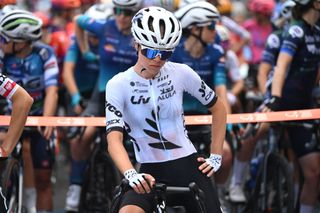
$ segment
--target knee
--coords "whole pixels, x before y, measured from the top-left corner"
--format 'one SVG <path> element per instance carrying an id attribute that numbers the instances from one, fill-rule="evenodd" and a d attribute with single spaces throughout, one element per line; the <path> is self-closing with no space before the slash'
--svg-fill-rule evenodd
<path id="1" fill-rule="evenodd" d="M 314 185 L 318 185 L 320 180 L 320 170 L 318 169 L 306 169 L 308 170 L 304 170 L 304 174 L 302 175 L 304 175 L 305 183 L 308 183 Z"/>

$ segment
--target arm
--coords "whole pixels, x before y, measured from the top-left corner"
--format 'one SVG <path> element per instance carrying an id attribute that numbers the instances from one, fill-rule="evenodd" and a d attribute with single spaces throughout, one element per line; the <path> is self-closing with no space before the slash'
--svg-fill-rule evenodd
<path id="1" fill-rule="evenodd" d="M 7 130 L 6 136 L 1 146 L 7 154 L 11 153 L 13 149 L 18 141 L 20 137 L 24 127 L 29 111 L 33 103 L 33 99 L 30 96 L 23 88 L 19 87 L 12 97 L 11 101 L 12 99 L 13 104 L 11 118 L 8 131 Z"/>
<path id="2" fill-rule="evenodd" d="M 240 94 L 244 87 L 244 83 L 243 79 L 239 79 L 241 80 L 237 80 L 235 83 L 234 81 L 231 91 L 233 95 L 238 96 Z"/>
<path id="3" fill-rule="evenodd" d="M 282 89 L 284 84 L 286 73 L 286 71 L 290 64 L 292 60 L 292 56 L 286 53 L 280 53 L 280 54 L 277 60 L 277 64 L 275 68 L 272 86 L 272 95 L 274 96 L 281 97 L 282 93 Z"/>
<path id="4" fill-rule="evenodd" d="M 81 15 L 79 15 L 74 17 L 75 27 L 75 33 L 80 50 L 82 54 L 83 54 L 89 51 L 89 46 L 87 41 L 85 32 L 81 27 L 79 23 L 79 18 L 80 20 Z"/>
<path id="5" fill-rule="evenodd" d="M 50 86 L 46 88 L 45 92 L 46 94 L 44 102 L 43 116 L 54 116 L 56 111 L 58 100 L 58 87 L 56 86 Z M 52 134 L 53 130 L 54 127 L 50 126 L 46 126 L 44 130 L 45 131 L 41 131 L 44 137 L 48 140 L 49 140 Z"/>
<path id="6" fill-rule="evenodd" d="M 266 87 L 265 87 L 267 80 L 268 75 L 272 68 L 272 65 L 268 63 L 262 62 L 261 62 L 259 66 L 258 75 L 257 77 L 259 89 L 262 94 L 265 94 L 266 90 Z"/>
<path id="7" fill-rule="evenodd" d="M 220 86 L 216 86 L 215 89 L 216 93 L 224 105 L 227 112 L 229 115 L 231 112 L 231 108 L 227 98 L 227 90 L 225 85 L 218 85 Z"/>

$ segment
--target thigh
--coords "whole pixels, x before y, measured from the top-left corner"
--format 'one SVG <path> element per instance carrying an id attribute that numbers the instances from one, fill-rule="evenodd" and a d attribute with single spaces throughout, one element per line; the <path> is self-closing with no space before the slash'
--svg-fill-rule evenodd
<path id="1" fill-rule="evenodd" d="M 53 167 L 54 159 L 54 149 L 55 148 L 51 147 L 51 142 L 47 140 L 38 132 L 33 132 L 35 133 L 30 134 L 31 140 L 31 152 L 34 168 L 39 169 L 50 169 Z"/>
<path id="2" fill-rule="evenodd" d="M 130 205 L 134 205 L 138 206 L 143 209 L 146 213 L 152 212 L 155 208 L 155 206 L 154 195 L 150 193 L 148 194 L 139 194 L 134 191 L 135 190 L 130 189 L 129 191 L 125 193 L 123 197 L 120 205 L 120 209 L 125 206 Z"/>

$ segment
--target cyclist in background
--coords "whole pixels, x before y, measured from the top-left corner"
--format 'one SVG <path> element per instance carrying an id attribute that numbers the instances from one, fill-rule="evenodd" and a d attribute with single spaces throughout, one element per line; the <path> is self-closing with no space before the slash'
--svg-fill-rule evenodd
<path id="1" fill-rule="evenodd" d="M 0 45 L 5 55 L 1 59 L 1 64 L 2 72 L 19 84 L 25 88 L 34 100 L 34 102 L 29 115 L 38 116 L 51 116 L 55 115 L 58 97 L 57 93 L 58 87 L 58 72 L 57 61 L 52 50 L 49 46 L 35 42 L 41 39 L 41 29 L 42 21 L 32 14 L 23 10 L 13 10 L 2 17 L 0 21 L 0 33 L 4 42 Z M 23 146 L 27 145 L 31 146 L 31 152 L 34 171 L 34 181 L 37 193 L 37 212 L 45 211 L 49 212 L 53 209 L 52 201 L 51 173 L 54 160 L 54 153 L 50 143 L 53 133 L 53 127 L 49 126 L 43 127 L 38 126 L 37 129 L 31 129 L 23 134 L 22 138 L 23 142 Z M 25 174 L 25 180 L 31 182 L 29 175 Z M 27 163 L 25 167 L 27 171 Z"/>
<path id="2" fill-rule="evenodd" d="M 173 14 L 180 20 L 183 30 L 183 35 L 181 40 L 169 61 L 186 64 L 191 67 L 210 88 L 214 89 L 217 95 L 222 101 L 229 112 L 231 112 L 230 106 L 227 99 L 227 90 L 226 86 L 227 80 L 225 66 L 225 59 L 224 52 L 221 46 L 215 43 L 216 35 L 216 24 L 220 17 L 217 8 L 208 2 L 204 1 L 197 1 L 180 8 Z M 186 127 L 190 139 L 197 148 L 199 153 L 207 155 L 210 154 L 211 134 L 211 129 L 210 125 L 195 125 Z M 223 198 L 224 190 L 224 185 L 228 178 L 232 163 L 232 153 L 229 145 L 226 141 L 223 146 L 223 158 L 222 166 L 218 172 L 214 175 L 218 190 Z M 184 115 L 191 115 L 208 114 L 211 112 L 201 103 L 189 94 L 185 94 L 183 101 Z M 205 146 L 204 150 L 200 150 L 201 146 Z"/>
<path id="3" fill-rule="evenodd" d="M 12 102 L 12 108 L 11 117 L 8 130 L 4 135 L 0 136 L 4 138 L 0 140 L 1 144 L 0 149 L 0 161 L 6 160 L 16 145 L 23 131 L 24 127 L 28 114 L 33 102 L 33 100 L 27 92 L 21 87 L 9 78 L 4 75 L 0 73 L 0 95 L 8 100 Z M 6 200 L 2 193 L 2 189 L 0 186 L 0 212 L 8 212 Z M 0 46 L 6 41 L 0 36 Z"/>
<path id="4" fill-rule="evenodd" d="M 220 39 L 220 44 L 224 51 L 225 55 L 225 66 L 227 74 L 226 73 L 227 79 L 227 98 L 231 108 L 232 113 L 237 113 L 241 112 L 240 95 L 244 88 L 244 82 L 240 72 L 240 64 L 238 58 L 236 54 L 230 47 L 230 41 L 229 43 L 230 36 L 230 32 L 225 26 L 217 24 L 219 25 L 216 25 L 216 32 Z"/>
<path id="5" fill-rule="evenodd" d="M 293 18 L 296 20 L 290 24 L 284 35 L 280 51 L 274 71 L 271 93 L 271 98 L 264 111 L 295 110 L 307 109 L 312 108 L 312 90 L 320 80 L 320 68 L 319 64 L 320 52 L 320 32 L 318 24 L 320 13 L 320 0 L 295 0 L 296 5 L 293 9 Z M 311 147 L 306 146 L 312 139 L 312 130 L 299 127 L 288 127 L 288 132 L 292 147 L 299 161 L 304 177 L 304 181 L 300 197 L 300 213 L 310 213 L 314 211 L 319 196 L 320 170 L 320 152 L 319 147 L 315 146 Z"/>
<path id="6" fill-rule="evenodd" d="M 230 188 L 230 200 L 234 202 L 243 202 L 246 200 L 244 191 L 243 191 L 242 187 L 245 176 L 247 166 L 248 166 L 257 142 L 263 138 L 268 131 L 269 127 L 269 123 L 262 123 L 254 136 L 242 141 L 241 149 L 237 153 L 236 157 L 234 160 L 234 167 L 231 179 Z M 264 49 L 259 67 L 258 80 L 260 91 L 264 96 L 265 102 L 269 101 L 271 89 L 271 85 L 273 78 L 273 71 L 281 46 L 283 38 L 283 28 L 287 28 L 287 26 L 283 25 L 282 26 L 278 25 L 279 29 L 276 29 L 273 33 L 269 35 Z M 287 21 L 290 20 L 291 14 L 291 10 L 295 4 L 293 1 L 287 0 L 282 6 L 279 19 L 285 18 Z M 275 23 L 281 23 L 285 24 L 285 21 L 279 21 L 275 18 Z M 295 193 L 296 195 L 298 190 L 295 186 Z"/>
<path id="7" fill-rule="evenodd" d="M 132 188 L 124 196 L 120 205 L 120 213 L 151 212 L 156 207 L 152 205 L 154 199 L 151 190 L 155 182 L 163 182 L 169 185 L 186 186 L 191 182 L 196 182 L 205 193 L 205 203 L 207 212 L 221 212 L 218 196 L 209 177 L 219 169 L 222 159 L 222 148 L 225 135 L 226 117 L 226 110 L 223 103 L 209 86 L 187 65 L 170 62 L 166 62 L 179 42 L 182 30 L 181 25 L 172 13 L 160 7 L 149 7 L 140 10 L 132 19 L 132 33 L 136 42 L 135 47 L 138 53 L 138 62 L 126 71 L 118 74 L 107 83 L 106 90 L 106 126 L 108 146 L 108 150 L 113 160 Z M 212 113 L 212 130 L 213 134 L 209 158 L 197 157 L 196 149 L 188 138 L 185 127 L 182 103 L 182 98 L 184 90 L 196 97 L 201 103 L 209 108 Z M 123 145 L 123 131 L 124 126 L 134 144 L 136 160 L 141 163 L 139 173 L 135 170 Z M 172 200 L 176 204 L 185 206 L 188 212 L 198 213 L 197 205 L 190 196 L 184 199 Z"/>
<path id="8" fill-rule="evenodd" d="M 85 109 L 93 93 L 99 74 L 99 60 L 88 61 L 83 58 L 76 39 L 74 37 L 73 42 L 69 48 L 65 58 L 63 76 L 65 85 L 71 97 L 71 105 L 69 105 L 68 114 L 69 116 L 80 115 Z M 70 184 L 66 199 L 66 211 L 78 211 L 81 188 L 83 181 L 88 159 L 90 154 L 91 141 L 93 136 L 92 132 L 86 132 L 82 138 L 77 137 L 70 139 L 71 163 Z M 89 8 L 85 15 L 98 21 L 105 22 L 111 13 L 106 5 L 102 4 L 97 4 Z M 89 45 L 89 49 L 93 54 L 98 55 L 99 40 L 93 33 L 86 32 Z"/>

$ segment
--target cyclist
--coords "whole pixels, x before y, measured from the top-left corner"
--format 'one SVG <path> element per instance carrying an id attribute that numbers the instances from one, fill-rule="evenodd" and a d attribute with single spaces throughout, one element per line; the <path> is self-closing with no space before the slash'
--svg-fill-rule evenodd
<path id="1" fill-rule="evenodd" d="M 242 142 L 241 150 L 238 150 L 236 157 L 234 160 L 234 167 L 231 179 L 230 188 L 230 200 L 234 202 L 243 202 L 246 200 L 245 195 L 242 188 L 242 185 L 245 175 L 246 168 L 248 165 L 254 150 L 256 143 L 265 136 L 269 128 L 269 123 L 263 123 L 259 128 L 254 136 L 247 139 Z M 267 101 L 270 97 L 270 90 L 273 74 L 273 67 L 274 67 L 279 53 L 283 38 L 283 27 L 286 28 L 286 25 L 282 26 L 278 25 L 279 29 L 276 29 L 273 33 L 269 35 L 264 49 L 259 67 L 258 78 L 259 88 L 261 93 L 265 95 L 264 99 Z M 291 16 L 291 11 L 295 3 L 289 0 L 283 3 L 280 13 L 281 15 L 280 19 L 284 18 L 288 21 Z M 281 23 L 287 23 L 283 21 L 274 20 L 276 24 Z"/>
<path id="2" fill-rule="evenodd" d="M 1 66 L 2 72 L 19 84 L 23 86 L 34 99 L 34 103 L 29 115 L 42 116 L 53 116 L 56 110 L 58 95 L 57 96 L 58 73 L 57 61 L 50 46 L 35 42 L 41 39 L 41 20 L 36 17 L 32 14 L 23 10 L 13 10 L 2 17 L 0 21 L 0 33 L 4 42 L 0 45 L 5 55 L 1 59 Z M 32 161 L 34 169 L 34 178 L 37 194 L 37 208 L 38 212 L 52 210 L 52 200 L 51 173 L 54 160 L 54 153 L 51 147 L 50 140 L 53 134 L 53 127 L 49 126 L 43 127 L 39 127 L 36 129 L 32 129 L 24 134 L 22 138 L 24 146 L 29 144 L 31 148 Z M 27 161 L 24 168 L 27 170 Z M 25 176 L 25 180 L 31 177 Z"/>
<path id="3" fill-rule="evenodd" d="M 32 105 L 33 100 L 27 92 L 21 87 L 9 78 L 4 75 L 0 73 L 0 95 L 8 100 L 12 102 L 12 110 L 11 117 L 8 130 L 1 141 L 0 152 L 0 161 L 5 160 L 12 151 L 17 143 L 22 132 L 30 109 Z M 0 189 L 0 212 L 8 212 L 7 205 L 4 195 L 3 197 L 1 186 Z M 0 36 L 0 47 L 5 40 L 5 39 Z"/>
<path id="4" fill-rule="evenodd" d="M 188 65 L 170 62 L 166 62 L 179 42 L 181 35 L 181 24 L 171 12 L 159 7 L 149 7 L 140 10 L 132 19 L 132 33 L 136 42 L 135 47 L 138 53 L 138 62 L 126 71 L 118 74 L 107 83 L 106 90 L 106 126 L 108 146 L 108 150 L 113 160 L 132 188 L 123 197 L 119 213 L 150 212 L 154 208 L 152 204 L 153 196 L 150 192 L 155 182 L 164 182 L 169 185 L 186 186 L 192 181 L 196 182 L 205 193 L 205 201 L 207 212 L 221 212 L 218 197 L 209 177 L 218 170 L 221 164 L 222 147 L 225 134 L 226 118 L 226 110 L 222 102 L 211 88 L 207 86 L 195 72 Z M 209 158 L 197 157 L 195 148 L 188 138 L 184 123 L 184 118 L 182 104 L 182 97 L 184 90 L 193 95 L 201 102 L 211 110 L 213 119 L 212 130 L 213 135 Z M 134 144 L 136 160 L 141 163 L 139 173 L 135 170 L 122 143 L 123 137 L 123 125 Z M 188 198 L 177 200 L 190 212 L 198 212 L 196 204 Z"/>
<path id="5" fill-rule="evenodd" d="M 312 108 L 312 90 L 319 81 L 320 75 L 319 57 L 320 57 L 320 35 L 318 23 L 320 15 L 320 0 L 295 0 L 296 5 L 293 9 L 293 18 L 296 20 L 290 24 L 283 37 L 283 41 L 274 71 L 271 93 L 271 98 L 264 111 L 292 110 L 305 109 Z M 319 194 L 320 172 L 320 151 L 317 146 L 311 147 L 306 146 L 312 139 L 312 130 L 299 127 L 289 127 L 288 132 L 292 147 L 298 159 L 304 177 L 304 181 L 300 197 L 300 213 L 310 213 L 314 211 Z"/>
<path id="6" fill-rule="evenodd" d="M 210 88 L 214 88 L 215 92 L 221 99 L 225 105 L 228 112 L 231 112 L 230 106 L 227 99 L 227 90 L 226 86 L 227 80 L 225 66 L 225 59 L 224 52 L 221 46 L 214 43 L 216 38 L 216 23 L 219 19 L 220 16 L 217 8 L 210 3 L 205 1 L 197 1 L 180 8 L 174 14 L 180 21 L 184 32 L 180 43 L 175 50 L 169 61 L 186 64 L 196 71 L 197 73 Z M 190 139 L 196 146 L 201 154 L 210 154 L 211 133 L 209 125 L 196 125 L 186 127 Z M 230 172 L 232 163 L 232 153 L 229 145 L 226 141 L 223 148 L 223 159 L 222 166 L 219 171 L 215 174 L 215 179 L 217 186 L 221 198 L 223 198 L 224 186 Z M 184 113 L 188 115 L 210 114 L 209 110 L 193 97 L 192 95 L 186 94 L 183 101 Z M 205 146 L 205 150 L 199 150 L 201 146 Z"/>
<path id="7" fill-rule="evenodd" d="M 74 38 L 73 42 L 69 48 L 65 57 L 63 77 L 65 86 L 67 88 L 71 98 L 71 105 L 69 105 L 68 113 L 70 116 L 79 115 L 82 113 L 91 97 L 97 81 L 99 72 L 99 60 L 87 61 L 83 58 L 78 45 L 77 44 L 77 40 Z M 65 209 L 68 211 L 77 211 L 79 202 L 81 185 L 82 185 L 85 171 L 90 152 L 91 140 L 82 140 L 77 137 L 70 139 L 71 162 L 70 185 L 70 189 L 66 198 L 66 205 Z M 106 21 L 108 16 L 110 15 L 109 8 L 102 4 L 94 5 L 88 9 L 88 10 L 85 14 L 92 18 L 98 19 L 101 21 Z M 90 51 L 98 56 L 98 51 L 99 39 L 94 34 L 86 32 L 89 45 Z M 85 139 L 88 132 L 84 136 Z"/>

